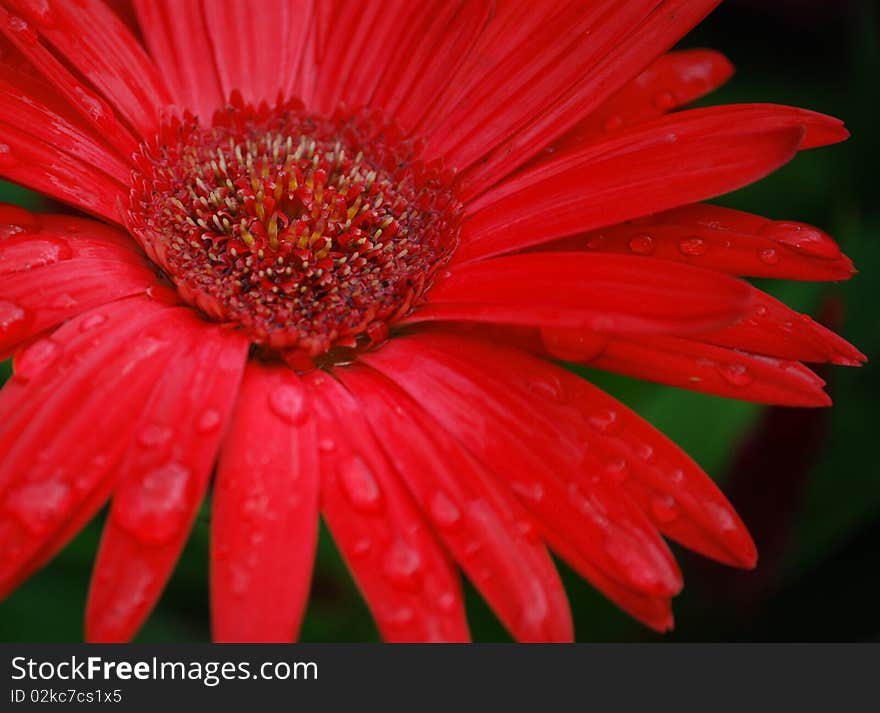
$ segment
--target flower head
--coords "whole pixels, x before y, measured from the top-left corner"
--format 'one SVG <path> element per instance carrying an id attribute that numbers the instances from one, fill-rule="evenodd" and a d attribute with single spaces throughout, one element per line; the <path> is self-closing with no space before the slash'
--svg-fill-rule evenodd
<path id="1" fill-rule="evenodd" d="M 325 519 L 386 640 L 467 640 L 459 570 L 472 581 L 516 639 L 563 641 L 573 636 L 568 604 L 548 550 L 554 551 L 619 606 L 655 630 L 672 627 L 670 601 L 683 582 L 663 535 L 722 563 L 753 567 L 757 556 L 745 526 L 706 474 L 674 444 L 617 401 L 558 363 L 572 362 L 728 397 L 785 405 L 827 406 L 822 381 L 800 362 L 859 363 L 865 358 L 844 340 L 753 287 L 742 276 L 839 281 L 854 271 L 831 238 L 817 228 L 699 203 L 764 177 L 804 149 L 845 139 L 840 121 L 798 108 L 755 104 L 675 111 L 728 79 L 731 65 L 715 51 L 668 49 L 717 4 L 714 0 L 557 2 L 265 0 L 135 0 L 131 28 L 104 2 L 0 1 L 0 174 L 93 216 L 36 215 L 11 206 L 0 207 L 0 355 L 13 355 L 14 376 L 0 393 L 0 592 L 7 593 L 55 555 L 107 502 L 111 503 L 87 601 L 86 635 L 94 641 L 132 638 L 160 596 L 209 488 L 211 497 L 211 606 L 214 636 L 222 641 L 295 639 L 309 589 L 319 514 Z"/>

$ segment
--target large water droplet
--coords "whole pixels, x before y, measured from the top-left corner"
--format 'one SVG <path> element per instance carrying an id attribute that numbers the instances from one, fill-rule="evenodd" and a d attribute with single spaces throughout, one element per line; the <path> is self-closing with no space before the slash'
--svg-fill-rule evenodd
<path id="1" fill-rule="evenodd" d="M 650 235 L 646 233 L 642 233 L 630 239 L 628 245 L 630 250 L 634 253 L 641 255 L 645 255 L 653 253 L 655 246 L 655 239 Z"/>
<path id="2" fill-rule="evenodd" d="M 388 550 L 383 563 L 383 572 L 395 587 L 409 591 L 415 591 L 419 589 L 421 582 L 421 559 L 417 551 L 403 541 L 398 541 Z"/>
<path id="3" fill-rule="evenodd" d="M 113 511 L 116 522 L 146 544 L 163 544 L 177 535 L 186 524 L 189 513 L 187 507 L 188 488 L 191 475 L 189 469 L 179 463 L 173 461 L 148 472 L 138 480 L 132 479 L 120 485 L 114 498 Z"/>
<path id="4" fill-rule="evenodd" d="M 60 355 L 61 351 L 58 345 L 50 338 L 39 340 L 33 343 L 17 355 L 14 360 L 14 373 L 17 380 L 27 382 L 43 373 L 56 362 Z"/>
<path id="5" fill-rule="evenodd" d="M 49 480 L 41 482 L 27 483 L 7 496 L 6 508 L 33 534 L 37 536 L 44 534 L 55 520 L 64 513 L 70 503 L 71 489 L 67 484 L 58 480 Z"/>
<path id="6" fill-rule="evenodd" d="M 337 466 L 337 472 L 343 492 L 354 508 L 364 512 L 377 512 L 381 507 L 381 490 L 372 472 L 366 462 L 357 453 L 340 460 Z"/>
<path id="7" fill-rule="evenodd" d="M 307 414 L 304 391 L 289 384 L 283 384 L 269 393 L 268 399 L 270 408 L 277 416 L 291 425 L 295 425 L 302 422 Z"/>
<path id="8" fill-rule="evenodd" d="M 453 527 L 460 522 L 461 514 L 459 509 L 446 493 L 437 490 L 431 497 L 428 504 L 429 513 L 438 527 L 443 528 L 448 528 Z"/>

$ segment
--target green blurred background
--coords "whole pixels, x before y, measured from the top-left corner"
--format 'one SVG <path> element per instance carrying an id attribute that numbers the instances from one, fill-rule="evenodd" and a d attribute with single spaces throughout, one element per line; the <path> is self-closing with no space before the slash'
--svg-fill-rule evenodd
<path id="1" fill-rule="evenodd" d="M 834 368 L 823 372 L 836 405 L 832 410 L 769 409 L 596 373 L 586 375 L 644 415 L 692 454 L 723 485 L 755 535 L 763 558 L 755 572 L 733 571 L 679 551 L 687 586 L 676 602 L 677 630 L 661 638 L 632 622 L 562 565 L 579 641 L 880 640 L 880 485 L 875 400 L 880 394 L 880 373 L 873 363 L 861 369 Z M 880 47 L 878 43 L 878 9 L 873 2 L 818 0 L 730 0 L 681 44 L 687 47 L 713 47 L 724 51 L 737 67 L 736 77 L 707 102 L 771 101 L 807 107 L 843 118 L 854 135 L 846 144 L 807 152 L 765 181 L 719 200 L 724 204 L 775 218 L 808 221 L 834 234 L 862 273 L 846 284 L 765 283 L 761 285 L 793 307 L 813 314 L 837 312 L 837 329 L 871 358 L 880 353 L 880 202 L 877 189 L 880 170 Z M 88 580 L 100 533 L 100 522 L 94 522 L 51 564 L 0 605 L 0 641 L 80 641 Z M 142 641 L 203 641 L 209 638 L 207 567 L 209 509 L 202 514 L 168 588 L 138 639 Z M 300 638 L 307 641 L 377 641 L 376 629 L 326 531 L 322 531 L 311 600 Z M 468 589 L 469 614 L 475 640 L 508 640 L 506 633 L 472 589 Z M 0 183 L 0 199 L 38 210 L 57 210 L 42 198 Z M 0 378 L 8 378 L 9 364 L 2 364 Z"/>

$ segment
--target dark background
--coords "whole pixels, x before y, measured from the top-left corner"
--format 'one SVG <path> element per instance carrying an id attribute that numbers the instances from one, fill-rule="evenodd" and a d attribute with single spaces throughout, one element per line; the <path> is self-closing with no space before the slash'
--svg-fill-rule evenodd
<path id="1" fill-rule="evenodd" d="M 579 641 L 880 640 L 880 446 L 874 408 L 880 389 L 880 373 L 873 363 L 861 369 L 832 368 L 823 371 L 836 405 L 830 410 L 771 409 L 590 372 L 589 377 L 635 408 L 690 452 L 724 487 L 757 539 L 762 560 L 754 572 L 735 571 L 680 552 L 687 587 L 676 601 L 677 630 L 667 636 L 656 636 L 628 619 L 563 566 Z M 719 48 L 736 64 L 738 74 L 707 103 L 766 101 L 798 105 L 842 117 L 854 136 L 843 145 L 806 152 L 770 178 L 717 202 L 776 218 L 811 222 L 834 235 L 862 273 L 846 284 L 767 283 L 761 285 L 792 306 L 823 318 L 876 361 L 880 340 L 880 204 L 877 187 L 880 174 L 878 7 L 867 0 L 729 0 L 681 44 Z M 0 605 L 0 641 L 80 640 L 85 596 L 101 523 L 93 523 L 49 566 Z M 166 593 L 140 635 L 140 641 L 203 641 L 209 639 L 207 578 L 208 509 L 200 519 Z M 305 641 L 376 641 L 376 630 L 326 531 L 322 531 L 312 596 L 301 634 Z M 476 640 L 507 640 L 506 634 L 472 589 L 467 591 L 470 617 Z M 28 192 L 0 183 L 0 199 L 40 210 L 58 210 Z M 8 364 L 0 366 L 2 379 L 8 375 Z"/>

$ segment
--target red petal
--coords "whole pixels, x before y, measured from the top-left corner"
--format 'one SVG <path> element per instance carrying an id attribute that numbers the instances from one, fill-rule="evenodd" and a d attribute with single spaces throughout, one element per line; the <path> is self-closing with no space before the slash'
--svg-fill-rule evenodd
<path id="1" fill-rule="evenodd" d="M 660 116 L 689 103 L 713 91 L 724 83 L 732 76 L 734 69 L 730 62 L 719 52 L 702 49 L 691 49 L 669 52 L 662 55 L 647 68 L 556 142 L 547 150 L 548 154 L 565 151 L 582 144 L 602 139 L 607 134 Z"/>
<path id="2" fill-rule="evenodd" d="M 322 480 L 321 493 L 322 510 L 335 541 L 374 615 L 381 634 L 386 641 L 467 641 L 469 637 L 459 579 L 450 562 L 364 422 L 360 405 L 332 378 L 320 372 L 313 372 L 306 377 L 318 425 L 318 441 Z"/>
<path id="3" fill-rule="evenodd" d="M 540 524 L 544 539 L 587 577 L 595 568 L 629 590 L 665 598 L 679 591 L 681 582 L 675 563 L 656 530 L 581 443 L 566 437 L 549 415 L 544 417 L 543 402 L 486 375 L 503 365 L 487 362 L 487 373 L 477 372 L 477 353 L 466 340 L 456 340 L 456 349 L 439 351 L 434 346 L 441 338 L 434 334 L 397 338 L 377 352 L 366 355 L 363 359 L 403 387 L 418 402 L 428 404 L 434 417 L 487 467 L 509 485 Z"/>
<path id="4" fill-rule="evenodd" d="M 15 224 L 5 224 L 5 231 L 13 235 L 0 243 L 0 327 L 0 355 L 8 354 L 15 346 L 64 320 L 97 306 L 159 286 L 158 279 L 145 259 L 134 250 L 130 240 L 112 230 L 89 221 L 43 217 L 43 228 L 27 229 L 19 235 Z"/>
<path id="5" fill-rule="evenodd" d="M 119 301 L 96 313 L 85 314 L 66 323 L 50 337 L 35 343 L 17 357 L 13 375 L 0 393 L 0 464 L 0 511 L 5 513 L 0 523 L 0 548 L 7 555 L 0 564 L 0 594 L 7 593 L 55 554 L 100 507 L 114 478 L 114 469 L 134 429 L 135 416 L 161 374 L 173 344 L 174 310 L 139 296 Z"/>
<path id="6" fill-rule="evenodd" d="M 212 0 L 203 4 L 205 26 L 210 37 L 223 97 L 229 97 L 234 90 L 240 91 L 245 101 L 256 106 L 264 101 L 272 105 L 280 96 L 294 96 L 289 91 L 302 67 L 302 57 L 312 17 L 312 5 L 311 1 L 260 0 L 258 10 L 250 0 Z M 179 2 L 174 4 L 175 12 Z"/>
<path id="7" fill-rule="evenodd" d="M 99 134 L 123 156 L 128 156 L 137 148 L 138 142 L 130 131 L 118 119 L 114 109 L 91 87 L 84 84 L 51 50 L 41 43 L 41 36 L 37 29 L 44 30 L 44 24 L 32 26 L 19 16 L 10 13 L 0 5 L 0 29 L 15 47 L 46 80 L 52 83 L 58 92 L 89 124 Z M 114 82 L 124 84 L 110 73 L 104 78 L 99 71 L 92 74 L 99 89 L 112 90 Z M 74 54 L 63 58 L 75 66 L 78 60 L 85 60 L 85 55 Z M 114 18 L 115 26 L 121 27 L 123 32 L 129 32 Z M 48 17 L 51 24 L 54 10 L 49 9 Z M 102 42 L 99 46 L 103 47 L 106 43 Z"/>
<path id="8" fill-rule="evenodd" d="M 598 228 L 725 193 L 758 180 L 790 160 L 809 130 L 843 131 L 836 120 L 799 109 L 769 105 L 732 105 L 677 113 L 619 132 L 614 137 L 570 151 L 517 174 L 471 203 L 457 260 L 467 260 L 521 249 L 557 238 Z"/>
<path id="9" fill-rule="evenodd" d="M 159 109 L 170 104 L 170 96 L 155 67 L 129 29 L 105 3 L 99 0 L 83 0 L 76 2 L 35 3 L 29 0 L 8 0 L 54 48 L 55 52 L 96 88 L 116 111 L 143 137 L 151 137 L 156 131 Z"/>
<path id="10" fill-rule="evenodd" d="M 588 233 L 553 241 L 536 248 L 549 251 L 583 250 L 645 255 L 699 266 L 734 275 L 802 280 L 848 280 L 855 272 L 850 260 L 844 255 L 831 237 L 819 229 L 802 223 L 787 221 L 776 221 L 726 208 L 704 204 L 693 204 L 651 216 L 604 228 Z"/>
<path id="11" fill-rule="evenodd" d="M 378 374 L 363 367 L 338 369 L 339 376 L 355 395 L 379 442 L 422 510 L 432 519 L 436 533 L 515 638 L 521 641 L 571 641 L 573 635 L 568 603 L 556 570 L 529 516 L 462 447 L 407 396 Z"/>
<path id="12" fill-rule="evenodd" d="M 218 641 L 261 642 L 295 641 L 307 602 L 318 533 L 318 500 L 319 480 L 314 422 L 308 418 L 303 387 L 292 370 L 282 366 L 272 367 L 255 362 L 249 363 L 219 461 L 212 506 L 211 537 L 211 607 L 214 639 Z"/>
<path id="13" fill-rule="evenodd" d="M 187 309 L 177 355 L 166 366 L 152 396 L 138 416 L 135 442 L 130 445 L 119 471 L 119 479 L 97 557 L 87 604 L 86 637 L 89 641 L 126 641 L 133 636 L 154 606 L 181 551 L 206 490 L 224 429 L 240 384 L 248 346 L 246 339 L 234 332 L 225 333 L 213 324 L 206 323 Z"/>
<path id="14" fill-rule="evenodd" d="M 746 283 L 709 271 L 668 263 L 661 265 L 648 259 L 610 255 L 590 255 L 582 253 L 533 253 L 501 257 L 455 267 L 428 294 L 427 302 L 402 321 L 412 323 L 429 320 L 456 320 L 519 324 L 587 327 L 600 332 L 662 332 L 685 333 L 728 324 L 744 314 L 749 304 L 750 287 Z"/>
<path id="15" fill-rule="evenodd" d="M 221 108 L 229 97 L 224 96 L 211 41 L 212 37 L 206 21 L 203 3 L 198 0 L 134 0 L 134 6 L 146 45 L 152 58 L 166 82 L 175 104 L 207 119 L 213 116 L 214 111 Z M 271 39 L 267 37 L 262 40 L 268 43 L 277 41 L 274 35 Z M 247 45 L 247 51 L 253 50 L 253 45 Z"/>

